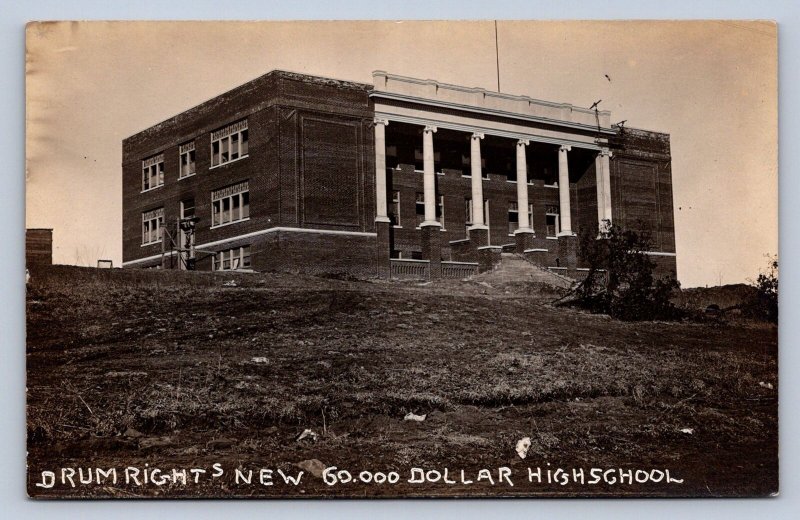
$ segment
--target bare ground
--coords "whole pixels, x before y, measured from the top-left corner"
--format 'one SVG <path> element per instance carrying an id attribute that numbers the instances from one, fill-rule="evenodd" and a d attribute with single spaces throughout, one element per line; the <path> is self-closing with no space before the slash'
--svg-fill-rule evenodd
<path id="1" fill-rule="evenodd" d="M 628 323 L 548 305 L 555 293 L 525 284 L 501 286 L 452 281 L 427 284 L 327 279 L 295 275 L 144 272 L 53 267 L 34 271 L 27 298 L 29 494 L 42 497 L 225 496 L 312 496 L 597 495 L 698 496 L 767 495 L 778 490 L 777 431 L 777 327 L 757 324 Z M 528 481 L 528 469 L 584 468 L 587 482 L 590 468 L 665 469 L 684 483 L 540 483 Z M 311 459 L 352 471 L 396 471 L 401 479 L 394 485 L 357 482 L 329 486 L 306 469 L 301 485 L 286 485 L 276 470 L 296 476 L 299 462 Z M 135 485 L 122 477 L 126 468 L 204 468 L 209 472 L 196 484 Z M 43 471 L 117 467 L 120 482 L 86 485 L 58 482 L 51 488 L 36 487 Z M 454 480 L 462 468 L 474 484 L 409 483 L 413 468 L 448 470 Z M 517 440 L 531 437 L 529 455 L 524 461 L 514 452 Z M 497 467 L 512 469 L 514 487 L 497 482 Z M 256 471 L 252 486 L 234 480 L 236 469 Z M 274 486 L 258 484 L 259 468 L 274 470 Z M 481 467 L 491 469 L 495 482 L 475 479 Z M 423 422 L 403 421 L 406 413 L 428 414 Z M 316 441 L 295 440 L 307 428 L 317 435 Z M 226 471 L 220 478 L 209 477 L 216 462 Z"/>

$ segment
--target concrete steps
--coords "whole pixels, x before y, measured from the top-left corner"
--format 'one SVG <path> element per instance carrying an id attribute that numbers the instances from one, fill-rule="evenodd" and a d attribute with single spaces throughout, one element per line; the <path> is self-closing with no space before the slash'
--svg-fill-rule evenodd
<path id="1" fill-rule="evenodd" d="M 574 284 L 574 280 L 547 270 L 547 269 L 533 264 L 521 257 L 513 253 L 503 253 L 501 256 L 501 261 L 492 271 L 480 274 L 473 279 L 483 281 L 493 285 L 498 284 L 521 282 L 537 282 L 556 287 L 568 289 Z"/>

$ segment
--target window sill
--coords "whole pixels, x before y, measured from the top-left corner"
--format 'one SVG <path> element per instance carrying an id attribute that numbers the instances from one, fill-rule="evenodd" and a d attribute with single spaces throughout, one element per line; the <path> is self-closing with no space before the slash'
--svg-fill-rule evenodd
<path id="1" fill-rule="evenodd" d="M 140 191 L 140 193 L 144 193 L 152 191 L 163 187 L 164 185 L 165 184 L 160 184 L 160 185 Z"/>
<path id="2" fill-rule="evenodd" d="M 545 238 L 549 240 L 558 240 L 558 237 L 556 236 L 546 236 Z"/>
<path id="3" fill-rule="evenodd" d="M 243 222 L 250 220 L 250 217 L 249 217 L 221 224 L 213 225 L 209 228 L 211 229 L 215 229 L 224 227 Z"/>
<path id="4" fill-rule="evenodd" d="M 515 180 L 506 180 L 507 183 L 510 183 L 517 184 L 517 181 Z"/>
<path id="5" fill-rule="evenodd" d="M 161 244 L 162 242 L 163 241 L 159 240 L 158 241 L 146 243 L 141 244 L 140 247 L 147 247 L 149 246 Z"/>
<path id="6" fill-rule="evenodd" d="M 401 225 L 393 225 L 392 227 L 396 229 L 401 229 L 404 227 Z"/>
<path id="7" fill-rule="evenodd" d="M 544 184 L 543 187 L 548 188 L 555 188 L 555 189 L 559 188 L 558 184 L 553 184 L 547 185 L 549 184 Z"/>
<path id="8" fill-rule="evenodd" d="M 243 156 L 236 159 L 230 160 L 226 162 L 216 165 L 210 167 L 209 170 L 215 169 L 220 167 L 230 165 L 228 164 L 234 163 L 240 161 L 249 157 L 249 154 Z"/>
<path id="9" fill-rule="evenodd" d="M 196 175 L 196 172 L 182 176 L 179 176 L 178 181 L 183 180 L 188 178 L 193 177 Z"/>

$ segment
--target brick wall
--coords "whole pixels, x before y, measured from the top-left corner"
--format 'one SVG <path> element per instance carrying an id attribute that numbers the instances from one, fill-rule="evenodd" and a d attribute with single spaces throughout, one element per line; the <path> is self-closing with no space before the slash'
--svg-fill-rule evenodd
<path id="1" fill-rule="evenodd" d="M 26 229 L 26 266 L 39 265 L 52 265 L 52 229 Z"/>
<path id="2" fill-rule="evenodd" d="M 652 241 L 651 251 L 675 254 L 675 237 L 670 144 L 668 134 L 625 127 L 619 134 L 609 141 L 613 154 L 611 161 L 612 209 L 615 224 L 649 234 Z M 656 274 L 676 276 L 676 256 L 654 256 L 650 257 L 657 265 Z"/>
<path id="3" fill-rule="evenodd" d="M 374 169 L 372 112 L 368 94 L 372 86 L 274 71 L 123 140 L 123 262 L 160 254 L 161 244 L 141 246 L 142 213 L 163 206 L 165 226 L 174 230 L 181 200 L 193 198 L 197 217 L 196 245 L 217 242 L 276 226 L 344 230 L 362 232 L 374 231 L 374 176 L 365 173 Z M 212 191 L 246 180 L 249 184 L 250 220 L 211 228 Z M 248 119 L 249 157 L 211 168 L 211 132 L 242 119 Z M 164 153 L 165 181 L 162 187 L 142 193 L 142 160 L 158 153 Z M 195 144 L 196 175 L 178 180 L 179 145 L 193 140 Z M 232 242 L 212 247 L 217 250 L 232 248 Z M 210 268 L 210 262 L 198 262 L 198 269 Z"/>

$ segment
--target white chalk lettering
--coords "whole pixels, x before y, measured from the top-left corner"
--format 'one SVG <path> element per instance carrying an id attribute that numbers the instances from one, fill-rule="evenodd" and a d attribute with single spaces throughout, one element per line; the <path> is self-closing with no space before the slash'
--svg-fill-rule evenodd
<path id="1" fill-rule="evenodd" d="M 41 471 L 42 483 L 36 483 L 35 486 L 44 488 L 48 489 L 54 487 L 55 483 L 55 473 L 51 471 Z"/>
<path id="2" fill-rule="evenodd" d="M 495 483 L 490 471 L 487 469 L 483 469 L 479 470 L 478 475 L 476 479 L 476 481 L 480 482 L 482 480 L 489 480 L 489 481 L 493 486 Z"/>
<path id="3" fill-rule="evenodd" d="M 662 471 L 657 469 L 653 469 L 650 473 L 650 478 L 651 482 L 657 483 L 662 481 L 665 475 L 666 474 Z M 658 478 L 656 478 L 655 474 L 658 474 Z"/>
<path id="4" fill-rule="evenodd" d="M 198 468 L 194 468 L 190 469 L 190 471 L 194 476 L 194 483 L 199 483 L 200 475 L 206 473 L 206 470 Z"/>
<path id="5" fill-rule="evenodd" d="M 62 468 L 61 473 L 61 480 L 64 485 L 67 479 L 69 480 L 70 486 L 74 488 L 75 484 L 73 478 L 75 471 L 73 468 Z"/>
<path id="6" fill-rule="evenodd" d="M 510 468 L 506 467 L 500 467 L 498 470 L 498 480 L 501 484 L 505 479 L 509 486 L 513 487 L 514 485 L 510 478 L 512 472 Z"/>
<path id="7" fill-rule="evenodd" d="M 100 468 L 96 468 L 96 476 L 97 474 L 96 480 L 99 485 L 104 479 L 108 480 L 110 477 L 113 484 L 117 484 L 117 472 L 115 468 L 111 468 L 105 471 Z"/>
<path id="8" fill-rule="evenodd" d="M 261 485 L 267 486 L 271 486 L 274 484 L 272 480 L 273 471 L 269 469 L 262 468 L 259 473 L 259 481 Z"/>
<path id="9" fill-rule="evenodd" d="M 299 472 L 296 477 L 291 476 L 286 474 L 280 469 L 278 469 L 278 473 L 283 479 L 286 484 L 290 483 L 296 486 L 300 483 L 302 476 L 304 472 L 302 471 Z"/>
<path id="10" fill-rule="evenodd" d="M 421 483 L 425 481 L 424 479 L 425 471 L 421 468 L 411 468 L 410 473 L 411 471 L 411 478 L 407 481 L 414 484 Z"/>
<path id="11" fill-rule="evenodd" d="M 670 475 L 669 470 L 665 470 L 667 481 L 669 483 L 682 483 L 685 481 L 682 479 L 673 479 Z"/>
<path id="12" fill-rule="evenodd" d="M 247 484 L 251 484 L 252 482 L 253 471 L 249 469 L 246 476 L 238 467 L 235 471 L 235 483 L 240 484 L 243 482 Z"/>
<path id="13" fill-rule="evenodd" d="M 185 486 L 187 483 L 187 474 L 186 469 L 179 470 L 174 468 L 172 471 L 172 480 L 176 485 L 180 479 L 181 484 Z"/>
<path id="14" fill-rule="evenodd" d="M 140 471 L 138 468 L 128 466 L 125 470 L 125 480 L 126 484 L 130 484 L 132 480 L 134 481 L 137 486 L 142 486 L 138 478 Z"/>

